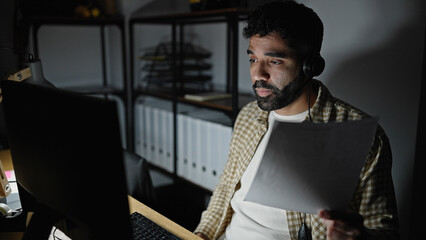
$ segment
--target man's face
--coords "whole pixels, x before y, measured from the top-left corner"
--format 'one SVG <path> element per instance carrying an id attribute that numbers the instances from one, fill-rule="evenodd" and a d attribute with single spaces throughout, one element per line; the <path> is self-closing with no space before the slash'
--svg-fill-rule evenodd
<path id="1" fill-rule="evenodd" d="M 305 83 L 304 76 L 301 70 L 301 65 L 294 50 L 290 49 L 278 33 L 274 32 L 262 37 L 256 35 L 250 38 L 249 47 L 247 51 L 250 59 L 250 73 L 254 91 L 256 95 L 259 107 L 264 110 L 269 111 L 281 109 L 289 105 L 301 95 L 303 87 Z"/>

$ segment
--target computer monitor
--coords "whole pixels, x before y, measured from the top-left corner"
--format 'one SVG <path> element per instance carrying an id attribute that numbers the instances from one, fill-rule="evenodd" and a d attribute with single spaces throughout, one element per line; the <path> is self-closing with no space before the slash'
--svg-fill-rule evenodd
<path id="1" fill-rule="evenodd" d="M 131 233 L 125 175 L 117 112 L 115 103 L 110 101 L 57 89 L 28 84 L 9 81 L 2 81 L 1 85 L 3 92 L 3 102 L 13 164 L 18 184 L 30 195 L 32 200 L 22 199 L 23 210 L 36 212 L 33 217 L 35 223 L 31 223 L 29 229 L 36 229 L 36 235 L 53 222 L 62 224 L 60 229 L 73 239 L 130 239 Z"/>

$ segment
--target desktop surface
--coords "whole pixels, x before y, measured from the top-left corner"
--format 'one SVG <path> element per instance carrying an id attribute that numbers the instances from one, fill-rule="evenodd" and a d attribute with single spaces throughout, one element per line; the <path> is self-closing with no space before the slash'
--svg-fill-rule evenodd
<path id="1" fill-rule="evenodd" d="M 142 203 L 130 196 L 128 196 L 129 213 L 137 212 L 143 215 L 159 225 L 165 229 L 171 232 L 180 238 L 186 240 L 202 240 L 200 238 L 188 230 L 159 213 L 154 210 L 146 205 Z M 5 171 L 13 170 L 13 164 L 12 159 L 10 154 L 10 150 L 6 149 L 4 150 L 0 150 L 0 159 L 5 167 Z M 0 239 L 7 239 L 11 240 L 18 239 L 22 239 L 22 232 L 16 232 L 12 233 L 8 232 L 0 233 Z M 96 201 L 102 201 L 101 199 Z"/>

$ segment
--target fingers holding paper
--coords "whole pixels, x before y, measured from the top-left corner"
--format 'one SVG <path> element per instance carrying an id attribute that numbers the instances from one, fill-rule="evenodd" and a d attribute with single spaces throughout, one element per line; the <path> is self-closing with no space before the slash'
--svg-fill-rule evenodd
<path id="1" fill-rule="evenodd" d="M 321 210 L 318 214 L 324 224 L 327 228 L 327 240 L 335 240 L 346 239 L 350 240 L 361 239 L 364 227 L 363 224 L 363 217 L 357 213 L 351 212 L 337 211 L 333 211 Z"/>

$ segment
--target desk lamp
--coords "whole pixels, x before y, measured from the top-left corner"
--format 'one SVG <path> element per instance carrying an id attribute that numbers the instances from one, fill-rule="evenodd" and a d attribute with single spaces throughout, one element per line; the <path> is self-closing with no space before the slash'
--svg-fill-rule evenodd
<path id="1" fill-rule="evenodd" d="M 18 71 L 10 75 L 9 74 L 8 80 L 16 81 L 19 82 L 23 81 L 24 82 L 33 84 L 38 85 L 50 87 L 54 87 L 54 85 L 45 78 L 43 72 L 41 61 L 38 59 L 34 59 L 33 55 L 29 53 L 29 61 L 25 64 L 26 66 L 25 68 Z M 0 87 L 0 103 L 2 102 L 1 89 Z"/>
<path id="2" fill-rule="evenodd" d="M 16 82 L 24 81 L 24 82 L 38 85 L 50 87 L 54 87 L 54 85 L 47 80 L 44 76 L 41 61 L 38 59 L 34 59 L 34 56 L 31 54 L 29 54 L 29 59 L 27 63 L 25 68 L 9 76 L 8 80 L 18 81 Z"/>
<path id="3" fill-rule="evenodd" d="M 27 64 L 31 71 L 31 76 L 28 78 L 24 80 L 24 82 L 43 86 L 54 87 L 54 85 L 47 80 L 44 76 L 41 61 L 38 59 L 34 59 L 33 55 L 31 53 L 29 56 L 29 60 Z"/>
<path id="4" fill-rule="evenodd" d="M 11 188 L 8 181 L 2 164 L 1 159 L 0 160 L 0 195 L 0 199 L 8 196 L 11 192 Z"/>

